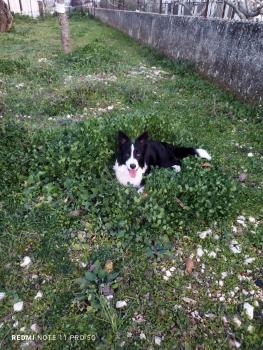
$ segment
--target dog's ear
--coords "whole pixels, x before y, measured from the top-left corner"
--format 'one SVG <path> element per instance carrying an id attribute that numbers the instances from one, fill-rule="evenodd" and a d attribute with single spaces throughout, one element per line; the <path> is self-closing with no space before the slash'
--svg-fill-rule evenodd
<path id="1" fill-rule="evenodd" d="M 145 144 L 149 137 L 149 135 L 147 131 L 144 132 L 144 133 L 139 136 L 136 140 L 137 142 L 143 145 L 144 144 Z"/>
<path id="2" fill-rule="evenodd" d="M 119 145 L 123 145 L 129 141 L 129 137 L 124 133 L 121 131 L 119 131 L 118 134 L 118 143 Z"/>

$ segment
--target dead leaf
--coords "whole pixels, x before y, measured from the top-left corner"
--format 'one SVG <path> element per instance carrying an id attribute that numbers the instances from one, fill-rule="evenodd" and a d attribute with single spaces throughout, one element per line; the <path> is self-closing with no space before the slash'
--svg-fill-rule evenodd
<path id="1" fill-rule="evenodd" d="M 109 273 L 111 273 L 113 270 L 113 262 L 111 260 L 107 260 L 105 264 L 105 270 Z"/>
<path id="2" fill-rule="evenodd" d="M 147 192 L 143 192 L 141 196 L 143 198 L 147 198 L 148 197 L 148 193 Z"/>
<path id="3" fill-rule="evenodd" d="M 191 274 L 194 267 L 194 263 L 192 258 L 190 257 L 189 256 L 186 260 L 185 267 L 185 271 L 190 274 Z"/>

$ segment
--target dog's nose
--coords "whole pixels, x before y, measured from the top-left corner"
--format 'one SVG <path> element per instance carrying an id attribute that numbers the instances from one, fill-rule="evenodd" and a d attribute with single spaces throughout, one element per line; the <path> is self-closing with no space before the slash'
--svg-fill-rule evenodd
<path id="1" fill-rule="evenodd" d="M 137 168 L 136 167 L 136 165 L 134 164 L 130 164 L 130 168 L 133 169 Z"/>

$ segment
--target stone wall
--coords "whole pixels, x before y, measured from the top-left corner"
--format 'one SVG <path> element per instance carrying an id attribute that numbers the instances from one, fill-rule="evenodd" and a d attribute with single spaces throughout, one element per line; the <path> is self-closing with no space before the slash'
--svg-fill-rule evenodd
<path id="1" fill-rule="evenodd" d="M 238 21 L 228 21 L 220 19 L 208 19 L 200 17 L 159 15 L 159 14 L 101 9 L 95 8 L 92 13 L 103 22 L 120 30 L 139 41 L 155 48 L 172 58 L 184 60 L 193 64 L 200 73 L 210 78 L 216 83 L 231 91 L 238 96 L 249 101 L 256 103 L 263 101 L 263 23 L 258 22 Z"/>

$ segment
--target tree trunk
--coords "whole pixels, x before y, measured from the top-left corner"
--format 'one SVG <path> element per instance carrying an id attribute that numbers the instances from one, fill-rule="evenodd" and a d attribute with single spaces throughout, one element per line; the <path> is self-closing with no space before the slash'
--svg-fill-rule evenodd
<path id="1" fill-rule="evenodd" d="M 69 24 L 67 15 L 65 11 L 64 2 L 64 0 L 57 0 L 56 12 L 58 13 L 58 17 L 61 33 L 61 40 L 62 48 L 65 53 L 68 53 L 70 50 L 70 41 L 69 28 Z"/>
<path id="2" fill-rule="evenodd" d="M 0 0 L 0 32 L 6 32 L 10 30 L 12 26 L 13 18 L 9 9 L 5 2 L 2 0 Z"/>
<path id="3" fill-rule="evenodd" d="M 42 19 L 44 16 L 44 7 L 43 0 L 38 0 L 39 14 Z"/>

